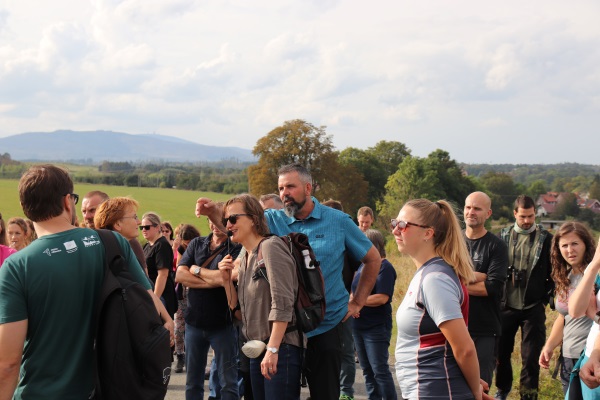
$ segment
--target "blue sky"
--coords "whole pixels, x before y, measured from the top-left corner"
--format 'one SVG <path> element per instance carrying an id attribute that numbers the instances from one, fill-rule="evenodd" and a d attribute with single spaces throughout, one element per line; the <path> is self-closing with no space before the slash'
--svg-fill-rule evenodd
<path id="1" fill-rule="evenodd" d="M 441 147 L 459 162 L 508 163 L 539 163 L 572 162 L 598 164 L 600 109 L 600 3 L 593 1 L 422 1 L 262 1 L 108 0 L 35 2 L 31 0 L 0 0 L 0 137 L 31 131 L 106 129 L 136 134 L 155 133 L 174 136 L 204 144 L 253 148 L 256 140 L 287 120 L 300 118 L 327 129 L 337 149 L 370 147 L 380 140 L 396 140 L 404 143 L 419 157 Z"/>

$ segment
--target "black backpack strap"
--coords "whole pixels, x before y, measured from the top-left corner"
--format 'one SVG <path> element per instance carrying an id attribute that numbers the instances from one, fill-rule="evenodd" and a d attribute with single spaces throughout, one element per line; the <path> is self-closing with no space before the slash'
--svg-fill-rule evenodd
<path id="1" fill-rule="evenodd" d="M 121 247 L 113 231 L 102 229 L 96 230 L 105 248 L 106 266 L 107 268 L 111 268 L 112 273 L 117 277 L 122 271 L 119 270 L 115 271 L 119 266 L 119 263 L 111 263 L 112 260 L 117 257 L 124 257 Z"/>
<path id="2" fill-rule="evenodd" d="M 97 229 L 96 231 L 102 242 L 103 242 L 105 253 L 104 273 L 105 279 L 111 264 L 111 260 L 118 256 L 121 256 L 121 248 L 113 232 L 105 229 Z M 90 400 L 102 400 L 104 397 L 102 391 L 98 370 L 98 358 L 97 354 L 96 343 L 94 343 L 94 374 L 95 388 L 88 398 Z M 100 312 L 101 304 L 97 304 L 97 307 L 95 311 L 95 342 L 98 332 L 98 323 L 100 316 Z M 116 275 L 114 271 L 111 268 L 111 272 Z"/>

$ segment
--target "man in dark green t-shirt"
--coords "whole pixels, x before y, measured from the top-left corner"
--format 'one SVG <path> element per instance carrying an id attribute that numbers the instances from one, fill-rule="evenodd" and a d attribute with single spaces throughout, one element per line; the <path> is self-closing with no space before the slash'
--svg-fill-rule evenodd
<path id="1" fill-rule="evenodd" d="M 105 251 L 96 231 L 73 226 L 78 195 L 73 193 L 73 183 L 65 169 L 49 165 L 31 167 L 23 176 L 19 184 L 20 199 L 25 215 L 33 221 L 39 238 L 27 247 L 7 259 L 0 270 L 0 393 L 0 400 L 15 398 L 74 399 L 87 399 L 93 389 L 93 320 L 96 301 L 103 280 Z M 115 233 L 128 262 L 129 273 L 148 290 L 167 329 L 173 334 L 173 322 L 160 301 L 154 296 L 149 282 L 125 239 Z"/>

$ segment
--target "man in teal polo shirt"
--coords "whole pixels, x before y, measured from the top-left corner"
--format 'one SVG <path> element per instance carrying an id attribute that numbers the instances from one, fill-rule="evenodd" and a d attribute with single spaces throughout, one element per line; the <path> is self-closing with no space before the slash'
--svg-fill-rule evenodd
<path id="1" fill-rule="evenodd" d="M 306 372 L 312 400 L 327 400 L 338 399 L 340 395 L 339 379 L 341 366 L 341 322 L 351 316 L 359 313 L 374 285 L 381 265 L 381 259 L 378 251 L 347 214 L 331 208 L 323 206 L 312 195 L 312 177 L 306 168 L 298 164 L 290 164 L 279 169 L 278 174 L 279 195 L 284 204 L 284 208 L 280 210 L 264 210 L 271 233 L 283 235 L 293 232 L 300 232 L 306 234 L 320 264 L 326 286 L 326 313 L 325 318 L 318 328 L 307 334 Z M 342 281 L 342 271 L 344 263 L 344 255 L 347 250 L 354 259 L 360 260 L 364 263 L 363 272 L 354 297 L 351 301 Z M 196 215 L 207 215 L 220 225 L 221 215 L 217 215 L 209 199 L 202 198 L 197 201 Z"/>

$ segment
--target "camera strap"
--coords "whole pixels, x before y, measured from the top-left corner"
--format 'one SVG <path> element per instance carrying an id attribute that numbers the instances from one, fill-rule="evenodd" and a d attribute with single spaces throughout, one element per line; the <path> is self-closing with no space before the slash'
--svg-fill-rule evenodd
<path id="1" fill-rule="evenodd" d="M 534 244 L 537 231 L 537 228 L 530 233 L 529 234 L 529 247 L 526 259 L 526 270 L 529 266 L 531 253 Z M 514 266 L 515 262 L 514 264 L 516 254 L 516 250 L 518 241 L 518 235 L 519 235 L 513 228 L 512 233 L 512 239 L 513 247 L 512 252 L 513 260 L 512 265 Z"/>

